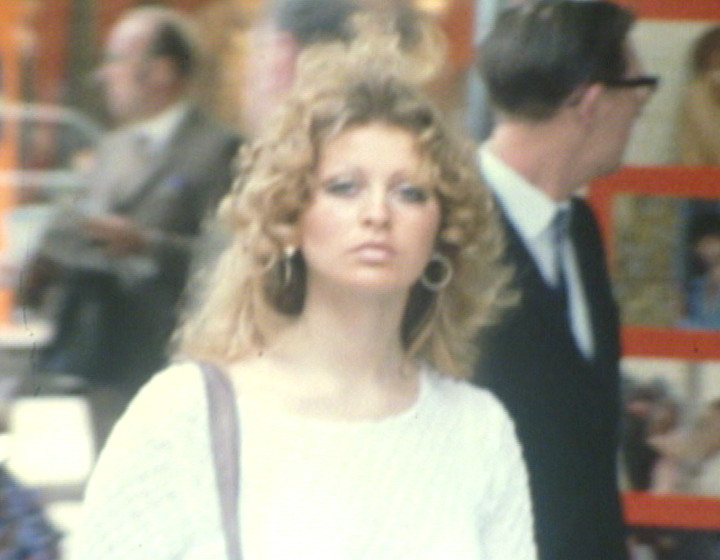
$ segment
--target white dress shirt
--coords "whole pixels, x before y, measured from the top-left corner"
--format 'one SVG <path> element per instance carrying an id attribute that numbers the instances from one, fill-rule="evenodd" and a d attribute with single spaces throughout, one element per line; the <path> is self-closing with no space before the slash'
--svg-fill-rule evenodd
<path id="1" fill-rule="evenodd" d="M 134 125 L 130 130 L 138 136 L 144 137 L 147 141 L 148 147 L 151 152 L 155 153 L 159 151 L 165 146 L 177 129 L 189 110 L 187 102 L 179 102 L 168 108 L 158 115 L 152 118 Z"/>
<path id="2" fill-rule="evenodd" d="M 480 168 L 485 181 L 494 193 L 506 216 L 515 228 L 535 262 L 545 282 L 551 287 L 558 286 L 558 270 L 555 263 L 555 251 L 552 232 L 552 223 L 557 212 L 570 206 L 570 201 L 556 202 L 541 190 L 533 185 L 491 152 L 487 145 L 483 145 L 479 151 Z M 582 283 L 575 248 L 571 238 L 563 246 L 562 262 L 567 289 L 571 328 L 578 347 L 586 358 L 592 358 L 594 351 L 594 343 L 589 312 L 584 287 Z"/>

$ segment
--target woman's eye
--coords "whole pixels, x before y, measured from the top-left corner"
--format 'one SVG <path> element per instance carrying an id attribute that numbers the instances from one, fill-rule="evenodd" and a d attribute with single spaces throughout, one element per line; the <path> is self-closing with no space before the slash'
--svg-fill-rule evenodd
<path id="1" fill-rule="evenodd" d="M 430 198 L 431 194 L 430 190 L 424 187 L 410 184 L 402 185 L 395 188 L 395 191 L 399 199 L 405 202 L 418 203 L 424 203 Z"/>
<path id="2" fill-rule="evenodd" d="M 340 196 L 350 196 L 356 193 L 359 189 L 359 185 L 357 181 L 349 178 L 347 179 L 331 179 L 325 183 L 324 189 L 327 193 Z"/>

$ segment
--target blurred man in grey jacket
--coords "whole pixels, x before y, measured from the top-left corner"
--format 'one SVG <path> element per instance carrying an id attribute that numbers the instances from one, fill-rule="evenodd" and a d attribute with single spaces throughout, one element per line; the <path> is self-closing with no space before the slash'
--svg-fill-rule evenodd
<path id="1" fill-rule="evenodd" d="M 61 212 L 42 242 L 37 260 L 51 263 L 60 271 L 61 301 L 54 339 L 42 360 L 42 369 L 118 387 L 123 397 L 117 401 L 119 409 L 152 372 L 165 365 L 166 345 L 175 323 L 177 305 L 187 279 L 189 261 L 203 220 L 231 183 L 231 162 L 236 154 L 239 138 L 198 111 L 189 93 L 199 63 L 194 33 L 188 22 L 171 9 L 153 6 L 132 9 L 112 28 L 98 76 L 104 86 L 108 110 L 120 127 L 103 138 L 84 191 L 75 204 Z"/>

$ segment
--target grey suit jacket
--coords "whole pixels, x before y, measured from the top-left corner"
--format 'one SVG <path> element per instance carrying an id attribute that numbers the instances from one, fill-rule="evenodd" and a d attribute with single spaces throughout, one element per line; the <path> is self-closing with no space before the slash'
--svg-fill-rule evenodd
<path id="1" fill-rule="evenodd" d="M 135 138 L 126 128 L 110 133 L 100 143 L 95 166 L 89 176 L 84 193 L 72 206 L 63 210 L 45 235 L 39 251 L 65 268 L 77 271 L 93 271 L 114 274 L 123 282 L 130 284 L 152 278 L 169 283 L 180 289 L 184 283 L 193 246 L 203 220 L 231 183 L 232 163 L 240 139 L 193 108 L 188 113 L 166 145 L 156 153 L 150 155 L 140 168 L 133 156 Z M 111 213 L 128 217 L 149 232 L 151 241 L 148 250 L 142 254 L 125 257 L 112 256 L 85 235 L 80 225 L 84 217 L 94 213 Z"/>

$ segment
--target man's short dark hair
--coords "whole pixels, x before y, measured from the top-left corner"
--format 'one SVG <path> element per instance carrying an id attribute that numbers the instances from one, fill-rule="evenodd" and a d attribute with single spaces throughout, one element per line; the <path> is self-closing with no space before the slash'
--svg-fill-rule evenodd
<path id="1" fill-rule="evenodd" d="M 698 75 L 712 69 L 711 66 L 715 53 L 720 52 L 720 26 L 714 26 L 705 32 L 697 39 L 692 52 L 692 68 L 694 73 Z"/>
<path id="2" fill-rule="evenodd" d="M 610 2 L 599 0 L 587 2 L 564 0 L 557 2 L 542 0 L 505 11 L 500 15 L 494 28 L 480 47 L 478 65 L 481 74 L 486 83 L 491 101 L 497 110 L 509 115 L 534 120 L 550 118 L 580 85 L 623 78 L 627 67 L 625 43 L 634 20 L 633 14 L 626 9 Z"/>
<path id="3" fill-rule="evenodd" d="M 271 7 L 270 14 L 277 28 L 292 35 L 300 47 L 304 48 L 319 43 L 335 41 L 351 42 L 357 34 L 353 20 L 356 13 L 367 11 L 374 11 L 382 16 L 390 29 L 397 34 L 401 49 L 411 51 L 423 41 L 423 17 L 421 12 L 416 8 L 411 0 L 275 0 Z"/>
<path id="4" fill-rule="evenodd" d="M 694 246 L 702 239 L 709 236 L 720 237 L 720 213 L 706 211 L 693 217 L 689 230 L 689 235 L 690 243 Z"/>
<path id="5" fill-rule="evenodd" d="M 278 29 L 290 33 L 302 47 L 319 42 L 338 40 L 349 41 L 352 37 L 350 18 L 359 8 L 357 0 L 277 0 L 272 8 L 272 16 Z"/>
<path id="6" fill-rule="evenodd" d="M 158 23 L 153 37 L 148 46 L 148 57 L 167 57 L 172 61 L 179 76 L 186 78 L 191 76 L 194 72 L 197 64 L 197 54 L 194 39 L 179 21 L 174 21 L 170 19 L 166 19 Z"/>

